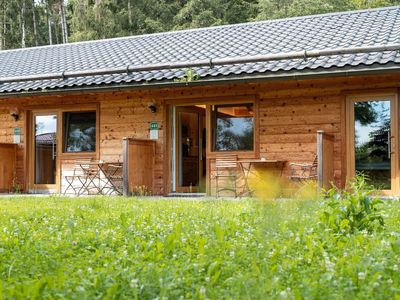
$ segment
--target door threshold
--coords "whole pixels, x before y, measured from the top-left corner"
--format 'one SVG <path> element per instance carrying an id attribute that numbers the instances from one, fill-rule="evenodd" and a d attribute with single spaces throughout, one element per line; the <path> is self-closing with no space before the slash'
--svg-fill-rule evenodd
<path id="1" fill-rule="evenodd" d="M 167 197 L 174 197 L 191 198 L 197 198 L 206 197 L 206 193 L 187 193 L 174 192 L 167 194 L 166 198 Z"/>

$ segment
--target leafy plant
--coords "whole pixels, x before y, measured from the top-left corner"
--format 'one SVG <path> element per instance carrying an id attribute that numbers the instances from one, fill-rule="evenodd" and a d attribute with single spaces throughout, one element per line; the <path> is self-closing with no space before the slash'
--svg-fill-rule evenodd
<path id="1" fill-rule="evenodd" d="M 146 196 L 150 196 L 152 193 L 148 186 L 142 185 L 138 186 L 134 186 L 132 194 L 135 196 L 139 196 L 141 197 Z"/>
<path id="2" fill-rule="evenodd" d="M 325 197 L 320 218 L 323 224 L 332 230 L 334 233 L 341 234 L 355 233 L 357 231 L 366 231 L 371 232 L 380 227 L 384 226 L 384 222 L 380 206 L 382 201 L 373 195 L 374 189 L 367 182 L 369 178 L 365 175 L 359 172 L 354 179 L 349 182 L 346 190 L 340 190 L 335 187 L 325 192 Z"/>
<path id="3" fill-rule="evenodd" d="M 175 82 L 184 83 L 188 84 L 190 82 L 195 81 L 200 79 L 200 75 L 197 74 L 192 68 L 188 68 L 185 73 L 185 75 L 181 78 L 176 79 L 174 80 Z"/>
<path id="4" fill-rule="evenodd" d="M 398 299 L 400 278 L 399 265 L 400 241 L 400 201 L 388 201 L 382 207 L 386 224 L 381 230 L 367 235 L 364 231 L 349 235 L 345 238 L 333 239 L 333 234 L 320 225 L 318 211 L 320 202 L 291 199 L 282 199 L 265 203 L 243 199 L 239 201 L 158 198 L 144 199 L 103 196 L 72 199 L 63 197 L 19 197 L 1 198 L 0 239 L 0 299 L 168 299 L 383 299 Z"/>
<path id="5" fill-rule="evenodd" d="M 16 194 L 20 194 L 22 192 L 22 188 L 20 184 L 18 183 L 16 173 L 14 170 L 13 177 L 11 187 L 12 192 Z"/>

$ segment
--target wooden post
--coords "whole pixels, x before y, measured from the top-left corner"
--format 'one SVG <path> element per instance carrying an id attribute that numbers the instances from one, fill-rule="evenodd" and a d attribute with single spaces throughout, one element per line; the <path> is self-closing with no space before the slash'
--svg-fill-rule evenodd
<path id="1" fill-rule="evenodd" d="M 323 139 L 324 131 L 322 130 L 318 130 L 317 133 L 317 158 L 318 162 L 317 167 L 317 175 L 318 193 L 323 187 L 323 167 L 324 169 L 323 162 L 323 155 L 324 157 L 323 148 Z"/>
<path id="2" fill-rule="evenodd" d="M 123 196 L 131 196 L 135 189 L 142 189 L 147 188 L 143 192 L 153 193 L 155 188 L 154 183 L 154 171 L 156 148 L 156 142 L 153 140 L 138 139 L 130 138 L 123 138 Z"/>
<path id="3" fill-rule="evenodd" d="M 317 169 L 318 185 L 319 191 L 323 188 L 327 189 L 330 188 L 332 183 L 334 179 L 334 168 L 333 164 L 334 156 L 334 136 L 325 133 L 321 129 L 317 133 L 317 148 L 318 164 Z"/>
<path id="4" fill-rule="evenodd" d="M 123 138 L 123 195 L 125 196 L 129 196 L 129 150 L 129 139 L 127 138 Z"/>

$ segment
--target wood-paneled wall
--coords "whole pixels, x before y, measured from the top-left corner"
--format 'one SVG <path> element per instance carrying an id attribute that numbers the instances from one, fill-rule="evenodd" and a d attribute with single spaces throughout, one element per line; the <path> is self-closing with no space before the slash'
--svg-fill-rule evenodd
<path id="1" fill-rule="evenodd" d="M 175 88 L 128 90 L 112 92 L 94 93 L 96 92 L 85 93 L 81 92 L 65 94 L 9 98 L 0 98 L 0 143 L 13 143 L 13 128 L 18 127 L 22 128 L 21 144 L 17 148 L 17 175 L 19 183 L 26 184 L 27 177 L 25 148 L 26 134 L 26 112 L 32 109 L 46 109 L 63 106 L 76 106 L 82 103 L 99 103 L 100 144 L 99 159 L 110 161 L 122 161 L 122 137 L 148 138 L 150 122 L 157 121 L 159 126 L 159 138 L 156 145 L 156 154 L 154 174 L 155 193 L 164 194 L 169 183 L 168 157 L 166 142 L 167 135 L 166 126 L 167 122 L 166 101 L 175 101 L 179 103 L 200 103 L 204 99 L 215 101 L 220 99 L 227 100 L 234 97 L 256 97 L 258 102 L 259 142 L 256 146 L 260 156 L 269 159 L 304 162 L 313 160 L 316 150 L 316 131 L 322 130 L 334 136 L 334 175 L 336 184 L 343 184 L 345 176 L 345 148 L 345 95 L 374 93 L 382 91 L 397 93 L 400 87 L 400 75 L 396 73 L 378 76 L 342 77 L 301 80 L 276 81 L 200 86 L 182 86 Z M 11 107 L 18 107 L 21 112 L 21 119 L 17 122 L 8 114 Z M 62 177 L 72 166 L 72 160 L 65 159 L 65 163 L 61 162 Z M 151 102 L 157 104 L 157 113 L 152 113 L 148 107 Z"/>
<path id="2" fill-rule="evenodd" d="M 0 192 L 10 192 L 14 188 L 13 183 L 16 170 L 16 145 L 12 144 L 8 144 L 0 143 Z"/>
<path id="3" fill-rule="evenodd" d="M 21 128 L 21 143 L 17 145 L 16 170 L 16 182 L 22 186 L 26 185 L 25 184 L 25 173 L 24 160 L 25 162 L 24 153 L 25 133 L 25 129 L 24 124 L 26 119 L 25 117 L 25 113 L 21 112 L 19 120 L 15 121 L 11 115 L 8 107 L 2 107 L 2 103 L 0 99 L 0 143 L 14 143 L 14 128 Z M 0 157 L 0 159 L 5 159 L 3 158 Z"/>

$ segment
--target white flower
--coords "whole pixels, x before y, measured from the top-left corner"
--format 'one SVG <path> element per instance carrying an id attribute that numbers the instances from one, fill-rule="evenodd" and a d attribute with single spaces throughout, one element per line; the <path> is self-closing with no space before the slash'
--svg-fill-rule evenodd
<path id="1" fill-rule="evenodd" d="M 136 289 L 138 286 L 138 284 L 139 280 L 135 278 L 131 280 L 130 285 L 130 286 L 132 289 Z"/>
<path id="2" fill-rule="evenodd" d="M 78 286 L 76 290 L 79 292 L 84 292 L 85 291 L 84 287 L 80 286 Z"/>
<path id="3" fill-rule="evenodd" d="M 202 285 L 199 291 L 200 294 L 204 295 L 206 292 L 206 288 L 203 286 Z"/>
<path id="4" fill-rule="evenodd" d="M 363 272 L 359 272 L 358 275 L 358 279 L 361 280 L 365 280 L 366 276 L 367 275 Z"/>
<path id="5" fill-rule="evenodd" d="M 283 298 L 287 298 L 287 295 L 288 297 L 286 290 L 282 291 L 281 291 L 279 295 L 281 295 L 279 296 Z"/>

